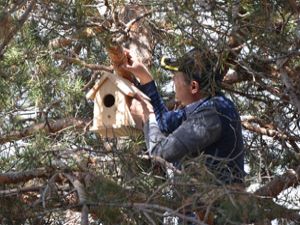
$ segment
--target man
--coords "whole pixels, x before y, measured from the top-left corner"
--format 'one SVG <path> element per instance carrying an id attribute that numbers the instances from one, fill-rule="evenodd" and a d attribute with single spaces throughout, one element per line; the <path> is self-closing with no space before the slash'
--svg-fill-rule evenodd
<path id="1" fill-rule="evenodd" d="M 206 165 L 210 171 L 214 173 L 217 181 L 224 184 L 242 183 L 244 174 L 244 156 L 240 117 L 232 102 L 228 99 L 218 90 L 221 79 L 215 60 L 212 56 L 198 50 L 194 49 L 177 60 L 163 59 L 163 67 L 173 71 L 173 79 L 175 87 L 175 96 L 184 108 L 173 111 L 168 111 L 160 96 L 150 73 L 146 67 L 141 63 L 137 61 L 132 61 L 129 56 L 129 64 L 122 66 L 136 76 L 140 81 L 140 88 L 144 93 L 150 97 L 152 107 L 140 98 L 143 108 L 144 132 L 147 146 L 151 155 L 161 157 L 177 166 L 186 158 L 195 157 L 203 153 L 206 157 Z"/>

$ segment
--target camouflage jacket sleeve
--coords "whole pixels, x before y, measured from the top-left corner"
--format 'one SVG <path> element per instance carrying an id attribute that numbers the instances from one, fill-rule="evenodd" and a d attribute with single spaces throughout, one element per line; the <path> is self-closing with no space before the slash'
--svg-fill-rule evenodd
<path id="1" fill-rule="evenodd" d="M 221 121 L 219 117 L 218 112 L 213 108 L 203 108 L 190 116 L 172 133 L 166 136 L 161 132 L 154 118 L 150 118 L 148 122 L 144 128 L 144 132 L 149 153 L 154 156 L 159 156 L 170 162 L 178 161 L 184 157 L 184 156 L 193 155 L 198 152 L 202 151 L 208 146 L 216 142 L 220 138 L 222 127 Z"/>

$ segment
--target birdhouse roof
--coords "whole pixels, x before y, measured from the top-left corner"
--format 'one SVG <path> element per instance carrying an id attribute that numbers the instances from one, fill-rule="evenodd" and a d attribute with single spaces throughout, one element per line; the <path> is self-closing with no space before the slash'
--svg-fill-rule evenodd
<path id="1" fill-rule="evenodd" d="M 103 85 L 107 82 L 104 81 L 110 80 L 124 95 L 132 97 L 138 93 L 142 95 L 145 99 L 150 100 L 150 99 L 137 88 L 130 82 L 127 80 L 115 74 L 114 74 L 106 72 L 104 74 L 98 82 L 96 82 L 92 89 L 86 94 L 86 98 L 89 99 L 94 99 L 97 92 L 101 87 Z"/>

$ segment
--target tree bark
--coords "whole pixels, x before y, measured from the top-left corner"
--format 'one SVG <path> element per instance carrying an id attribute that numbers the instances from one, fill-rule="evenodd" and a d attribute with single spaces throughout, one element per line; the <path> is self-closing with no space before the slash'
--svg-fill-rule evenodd
<path id="1" fill-rule="evenodd" d="M 124 37 L 117 38 L 125 41 L 121 47 L 120 41 L 114 40 L 116 42 L 107 43 L 107 50 L 113 66 L 117 74 L 131 81 L 133 81 L 132 75 L 127 71 L 119 67 L 126 62 L 127 58 L 124 51 L 123 46 L 129 50 L 132 57 L 142 62 L 149 67 L 152 61 L 152 52 L 154 48 L 155 37 L 154 37 L 148 24 L 147 24 L 143 18 L 151 14 L 145 7 L 136 5 L 127 5 L 119 12 L 119 19 L 126 25 Z"/>

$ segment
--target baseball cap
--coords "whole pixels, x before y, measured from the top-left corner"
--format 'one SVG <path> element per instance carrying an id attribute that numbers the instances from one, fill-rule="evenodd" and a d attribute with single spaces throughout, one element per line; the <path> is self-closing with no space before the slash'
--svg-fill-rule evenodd
<path id="1" fill-rule="evenodd" d="M 202 89 L 211 89 L 212 87 L 216 88 L 220 83 L 222 79 L 220 71 L 218 68 L 218 64 L 216 56 L 207 51 L 204 51 L 197 48 L 193 48 L 193 49 L 189 51 L 182 56 L 177 59 L 175 58 L 162 57 L 161 62 L 161 66 L 163 69 L 175 72 L 183 72 L 189 80 L 194 80 L 198 81 Z"/>
<path id="2" fill-rule="evenodd" d="M 187 64 L 190 66 L 194 66 L 195 64 L 195 57 L 198 52 L 198 54 L 201 52 L 195 49 L 192 49 L 181 57 L 177 59 L 175 58 L 170 58 L 163 56 L 161 59 L 161 67 L 167 70 L 172 71 L 179 71 L 184 72 L 186 71 L 180 71 L 186 69 L 185 66 Z"/>

